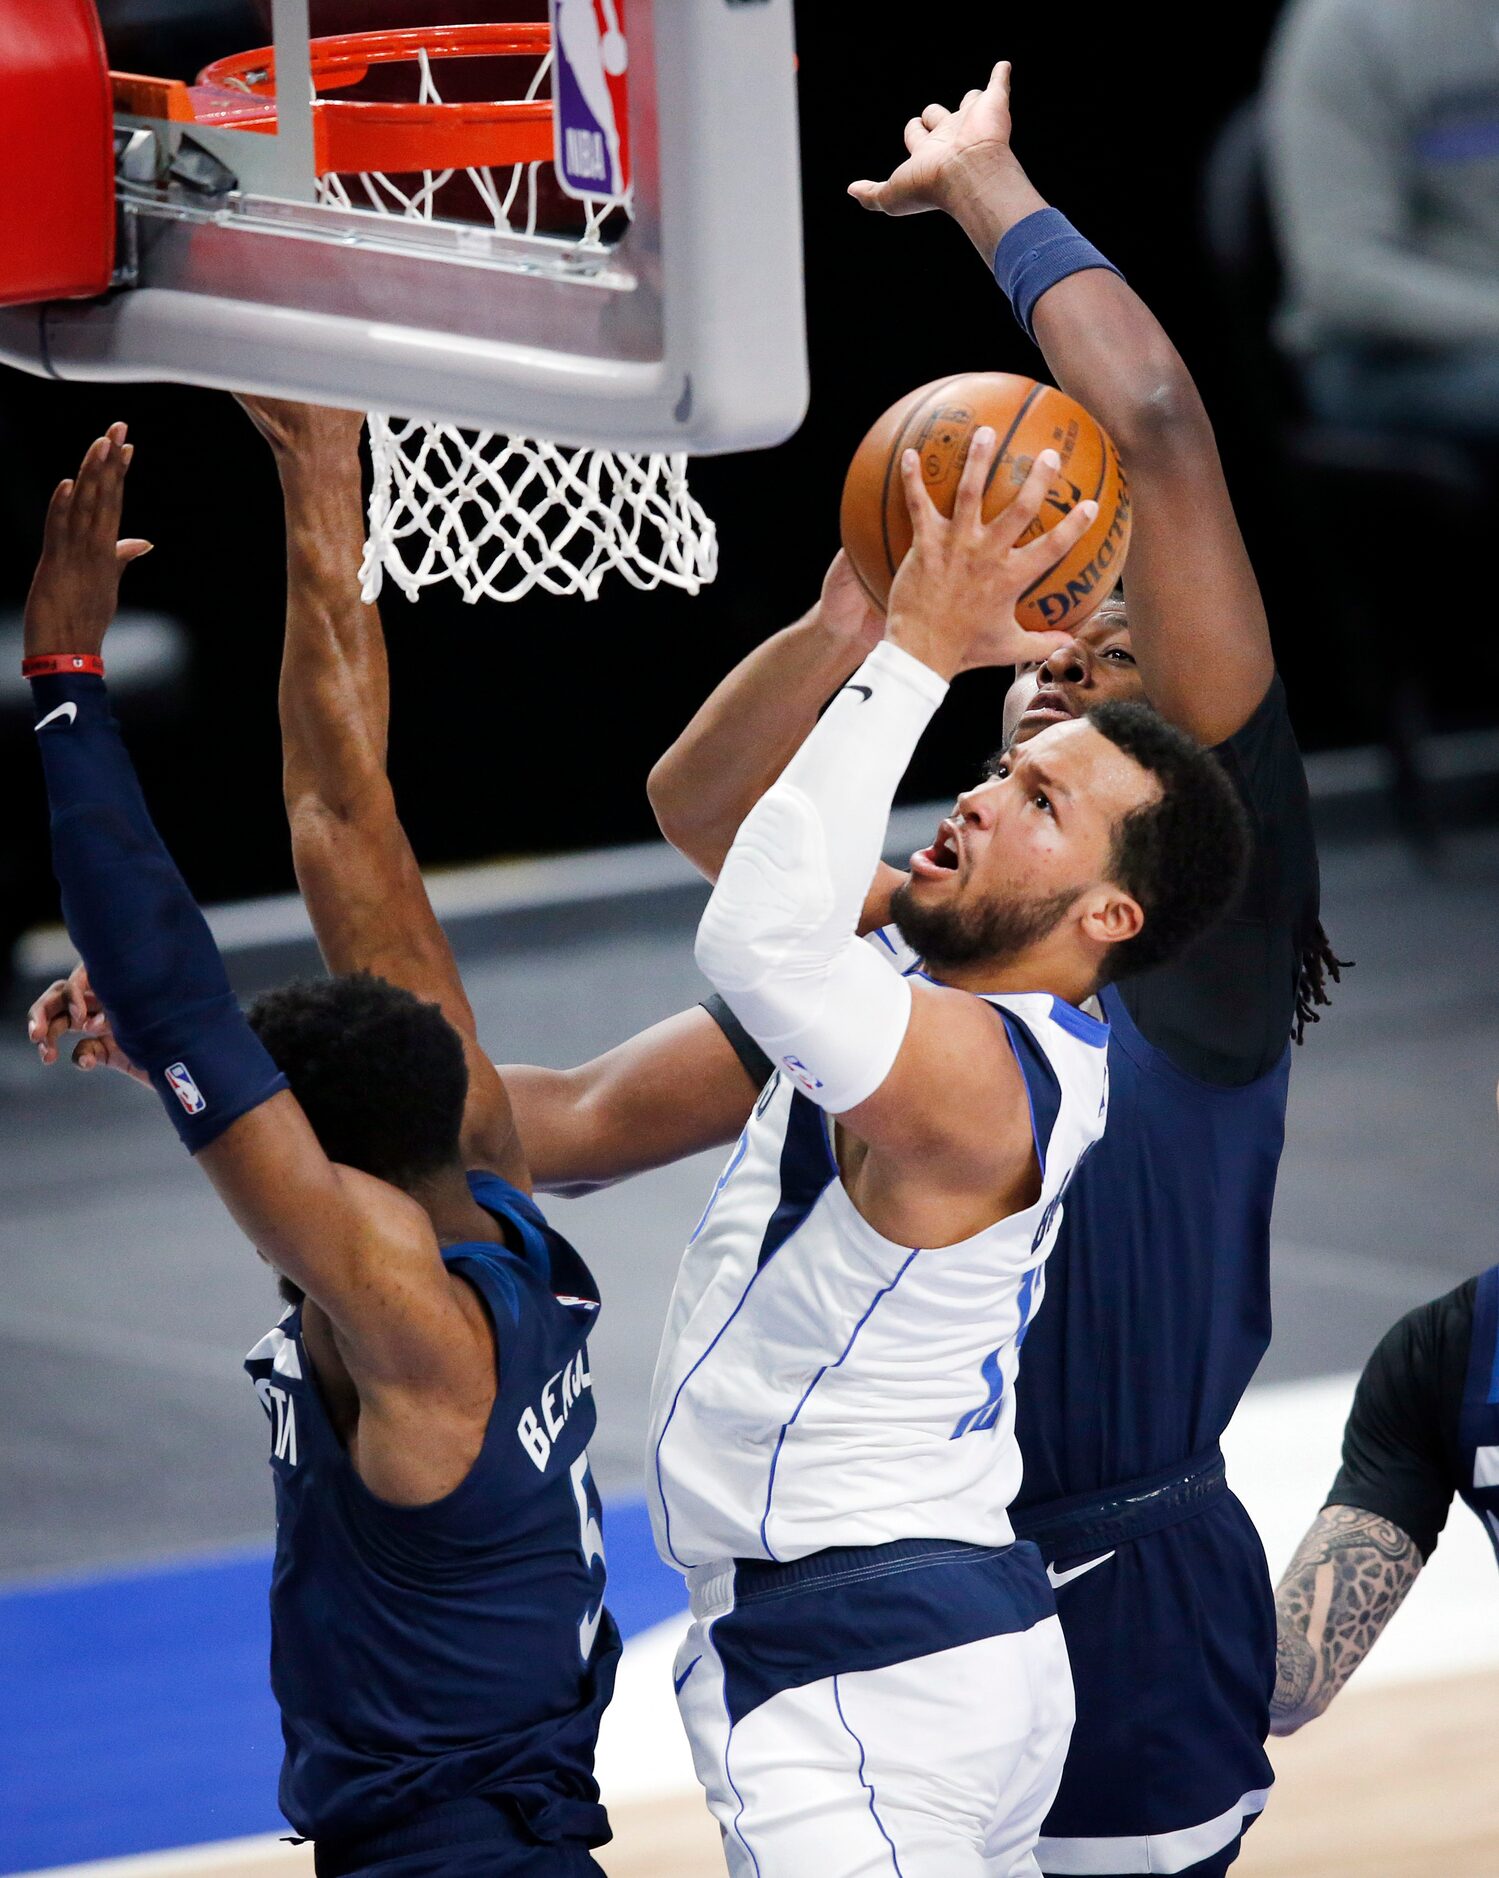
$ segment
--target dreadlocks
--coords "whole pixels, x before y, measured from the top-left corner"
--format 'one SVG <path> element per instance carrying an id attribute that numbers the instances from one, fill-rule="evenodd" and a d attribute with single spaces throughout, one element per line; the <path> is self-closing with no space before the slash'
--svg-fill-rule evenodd
<path id="1" fill-rule="evenodd" d="M 1327 1007 L 1332 1002 L 1326 981 L 1340 984 L 1342 970 L 1351 968 L 1353 962 L 1338 960 L 1320 919 L 1315 925 L 1299 959 L 1296 983 L 1295 1013 L 1292 1036 L 1297 1045 L 1303 1044 L 1306 1026 L 1320 1022 L 1319 1007 Z"/>

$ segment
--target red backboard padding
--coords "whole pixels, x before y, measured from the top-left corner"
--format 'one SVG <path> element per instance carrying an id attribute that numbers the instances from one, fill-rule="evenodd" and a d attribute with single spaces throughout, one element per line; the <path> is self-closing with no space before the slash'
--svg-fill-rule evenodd
<path id="1" fill-rule="evenodd" d="M 115 223 L 112 103 L 104 44 L 93 0 L 0 0 L 0 305 L 97 294 L 108 288 L 113 268 Z"/>

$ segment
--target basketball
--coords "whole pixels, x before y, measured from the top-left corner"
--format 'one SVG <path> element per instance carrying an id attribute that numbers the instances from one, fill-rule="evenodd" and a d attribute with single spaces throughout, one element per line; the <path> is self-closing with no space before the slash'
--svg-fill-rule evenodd
<path id="1" fill-rule="evenodd" d="M 950 517 L 973 431 L 986 424 L 995 430 L 1000 445 L 984 502 L 984 519 L 991 520 L 1007 506 L 1031 470 L 1036 455 L 1048 446 L 1058 451 L 1062 463 L 1037 519 L 1020 539 L 1025 542 L 1050 529 L 1079 502 L 1090 497 L 1100 505 L 1095 522 L 1069 552 L 1023 596 L 1015 612 L 1021 627 L 1033 631 L 1071 630 L 1087 618 L 1109 593 L 1123 569 L 1131 531 L 1128 483 L 1112 440 L 1082 406 L 1054 387 L 1011 373 L 970 373 L 937 380 L 907 395 L 879 418 L 858 447 L 845 479 L 840 516 L 842 542 L 862 586 L 878 606 L 885 607 L 895 574 L 913 539 L 899 467 L 901 454 L 908 447 L 919 451 L 925 488 L 940 512 Z"/>

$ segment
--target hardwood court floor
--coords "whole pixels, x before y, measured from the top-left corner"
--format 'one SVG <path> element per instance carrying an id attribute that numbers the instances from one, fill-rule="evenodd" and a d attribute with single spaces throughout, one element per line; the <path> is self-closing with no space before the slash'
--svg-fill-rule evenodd
<path id="1" fill-rule="evenodd" d="M 1270 1809 L 1250 1834 L 1233 1878 L 1480 1878 L 1499 1878 L 1499 1673 L 1487 1671 L 1442 1681 L 1398 1684 L 1345 1693 L 1324 1718 L 1297 1736 L 1271 1745 L 1279 1779 Z M 609 1878 L 724 1878 L 718 1835 L 697 1795 L 664 1800 L 628 1802 L 611 1807 L 617 1837 L 599 1858 Z M 89 1878 L 312 1878 L 310 1852 L 259 1839 L 70 1869 Z"/>

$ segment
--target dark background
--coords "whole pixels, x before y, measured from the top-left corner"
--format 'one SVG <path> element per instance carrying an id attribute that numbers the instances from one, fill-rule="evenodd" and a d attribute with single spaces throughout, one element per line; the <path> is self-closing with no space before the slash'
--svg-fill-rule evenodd
<path id="1" fill-rule="evenodd" d="M 850 177 L 883 173 L 900 157 L 903 121 L 933 98 L 951 103 L 1002 54 L 1015 61 L 1015 145 L 1036 181 L 1121 267 L 1162 317 L 1203 387 L 1264 587 L 1303 740 L 1310 749 L 1367 737 L 1358 709 L 1334 694 L 1307 574 L 1276 518 L 1277 494 L 1216 331 L 1221 321 L 1198 230 L 1202 157 L 1232 106 L 1255 89 L 1275 8 L 1222 8 L 1213 15 L 1212 42 L 1169 40 L 1104 8 L 1075 10 L 943 8 L 940 32 L 923 33 L 909 15 L 878 29 L 832 0 L 803 0 L 798 19 L 812 403 L 800 432 L 777 450 L 695 462 L 692 487 L 719 524 L 722 573 L 700 597 L 636 592 L 614 579 L 593 604 L 541 596 L 510 607 L 469 607 L 438 589 L 413 608 L 389 585 L 383 602 L 394 670 L 393 776 L 415 848 L 428 864 L 639 839 L 654 831 L 643 789 L 648 768 L 711 685 L 741 653 L 810 604 L 836 545 L 838 494 L 849 455 L 874 415 L 915 384 L 962 369 L 1042 369 L 981 264 L 956 229 L 935 215 L 893 222 L 860 211 L 843 193 Z M 0 610 L 21 605 L 48 491 L 110 419 L 126 418 L 138 447 L 125 524 L 158 547 L 126 580 L 126 603 L 177 615 L 192 640 L 191 708 L 168 739 L 143 722 L 133 739 L 156 814 L 198 895 L 208 901 L 288 888 L 292 877 L 279 793 L 275 690 L 283 590 L 279 494 L 267 451 L 228 398 L 185 388 L 65 386 L 0 371 Z M 905 795 L 934 797 L 953 789 L 952 749 L 983 755 L 993 742 L 1003 674 L 981 674 L 961 686 L 942 753 L 916 764 Z M 263 38 L 252 5 L 196 0 L 194 24 L 177 34 L 178 72 Z M 172 0 L 103 0 L 114 63 L 130 65 L 147 39 L 156 47 Z M 6 765 L 16 814 L 37 826 L 42 795 L 29 766 Z M 56 916 L 45 876 L 22 887 L 14 923 Z"/>

